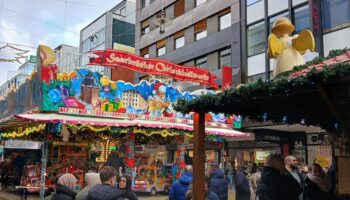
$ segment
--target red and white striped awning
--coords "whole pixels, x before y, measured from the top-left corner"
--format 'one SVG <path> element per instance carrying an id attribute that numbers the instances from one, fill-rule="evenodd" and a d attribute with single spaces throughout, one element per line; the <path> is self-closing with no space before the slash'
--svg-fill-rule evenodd
<path id="1" fill-rule="evenodd" d="M 142 120 L 134 119 L 136 120 L 109 118 L 73 115 L 54 113 L 27 113 L 13 116 L 4 120 L 0 121 L 0 129 L 22 126 L 31 124 L 46 123 L 57 123 L 59 122 L 63 124 L 77 124 L 99 126 L 124 127 L 136 126 L 138 127 L 155 128 L 166 129 L 173 128 L 181 130 L 193 131 L 193 126 L 188 124 L 167 122 L 158 121 Z M 211 127 L 206 127 L 205 130 L 207 134 L 211 134 L 230 137 L 247 137 L 251 136 L 251 134 L 238 131 L 237 130 L 221 128 Z"/>

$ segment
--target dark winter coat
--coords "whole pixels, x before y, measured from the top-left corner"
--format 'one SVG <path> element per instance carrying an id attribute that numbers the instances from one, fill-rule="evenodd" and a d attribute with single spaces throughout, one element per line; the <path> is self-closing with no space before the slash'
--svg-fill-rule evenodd
<path id="1" fill-rule="evenodd" d="M 224 173 L 220 170 L 215 170 L 212 174 L 210 178 L 210 185 L 209 190 L 215 193 L 216 193 L 220 200 L 227 200 L 228 198 L 228 183 L 225 177 L 224 178 Z"/>
<path id="2" fill-rule="evenodd" d="M 123 198 L 125 199 L 132 200 L 138 200 L 138 198 L 136 194 L 132 189 L 132 182 L 129 176 L 125 176 L 126 175 L 122 176 L 122 177 L 126 178 L 127 182 L 126 183 L 126 188 L 124 189 L 120 189 L 120 188 L 118 189 L 122 190 L 123 194 Z M 121 178 L 121 176 L 118 181 L 119 182 Z"/>
<path id="3" fill-rule="evenodd" d="M 110 166 L 116 169 L 119 175 L 119 168 L 122 167 L 122 171 L 124 174 L 125 169 L 125 165 L 123 159 L 120 157 L 116 155 L 111 153 L 108 158 L 106 163 L 105 166 Z"/>
<path id="4" fill-rule="evenodd" d="M 65 186 L 58 184 L 56 187 L 56 191 L 52 199 L 53 200 L 75 200 L 75 198 L 77 194 L 76 192 Z"/>
<path id="5" fill-rule="evenodd" d="M 249 182 L 246 176 L 248 175 L 246 172 L 242 171 L 236 175 L 235 181 L 236 195 L 236 199 L 239 200 L 250 200 L 250 187 Z"/>
<path id="6" fill-rule="evenodd" d="M 169 195 L 169 200 L 185 200 L 185 196 L 187 191 L 188 190 L 193 178 L 191 173 L 187 172 L 185 172 L 185 173 L 181 175 L 180 179 L 174 182 L 172 185 Z"/>
<path id="7" fill-rule="evenodd" d="M 298 198 L 302 191 L 298 183 L 285 174 L 274 168 L 268 167 L 264 167 L 262 174 L 261 181 L 258 186 L 257 191 L 257 196 L 259 196 L 259 200 L 293 200 L 298 199 Z"/>
<path id="8" fill-rule="evenodd" d="M 334 198 L 331 198 L 331 194 L 330 192 L 326 192 L 320 189 L 317 184 L 313 182 L 307 177 L 305 181 L 304 199 L 305 200 L 330 200 Z"/>
<path id="9" fill-rule="evenodd" d="M 110 185 L 108 184 L 99 184 L 90 189 L 90 190 L 88 194 L 87 200 L 122 200 L 124 195 L 123 191 L 122 191 L 118 188 Z"/>
<path id="10" fill-rule="evenodd" d="M 206 200 L 219 200 L 219 196 L 215 193 L 211 191 L 208 191 L 207 195 L 206 196 Z"/>
<path id="11" fill-rule="evenodd" d="M 285 170 L 285 174 L 289 180 L 294 181 L 294 183 L 292 185 L 295 187 L 298 187 L 299 186 L 301 191 L 305 190 L 304 189 L 304 180 L 301 174 L 298 171 L 297 173 L 299 177 L 301 182 L 299 183 L 294 177 L 288 170 Z M 299 200 L 299 195 L 298 197 L 297 196 L 295 200 Z M 298 190 L 299 189 L 295 188 L 294 190 Z"/>

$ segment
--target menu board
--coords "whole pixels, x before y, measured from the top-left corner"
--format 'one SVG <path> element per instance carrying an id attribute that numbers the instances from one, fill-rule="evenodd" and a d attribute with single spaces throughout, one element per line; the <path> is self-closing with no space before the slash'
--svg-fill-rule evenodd
<path id="1" fill-rule="evenodd" d="M 339 194 L 344 195 L 350 195 L 350 157 L 338 157 L 338 184 Z"/>

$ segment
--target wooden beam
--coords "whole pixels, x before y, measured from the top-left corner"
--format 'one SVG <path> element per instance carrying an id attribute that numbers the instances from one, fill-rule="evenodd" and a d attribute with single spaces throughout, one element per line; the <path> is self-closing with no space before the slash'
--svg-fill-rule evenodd
<path id="1" fill-rule="evenodd" d="M 319 86 L 318 84 L 317 89 L 321 97 L 324 101 L 328 107 L 332 114 L 336 119 L 337 120 L 344 131 L 345 133 L 350 134 L 350 128 L 349 126 L 346 122 L 344 118 L 332 102 L 328 95 L 324 89 L 320 84 Z"/>
<path id="2" fill-rule="evenodd" d="M 194 133 L 193 144 L 194 142 L 193 150 L 194 154 L 193 157 L 193 199 L 196 200 L 204 200 L 205 198 L 205 143 L 205 114 L 203 113 L 195 113 L 194 116 Z"/>

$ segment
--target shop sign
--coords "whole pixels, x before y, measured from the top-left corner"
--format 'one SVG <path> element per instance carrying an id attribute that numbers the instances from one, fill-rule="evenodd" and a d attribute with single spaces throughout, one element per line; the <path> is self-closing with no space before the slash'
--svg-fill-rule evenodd
<path id="1" fill-rule="evenodd" d="M 5 145 L 4 148 L 11 149 L 39 149 L 41 148 L 41 144 L 40 142 L 36 142 L 24 140 L 7 140 L 9 141 L 5 141 Z"/>
<path id="2" fill-rule="evenodd" d="M 181 66 L 164 60 L 158 59 L 148 59 L 138 56 L 134 54 L 118 50 L 98 50 L 90 52 L 98 57 L 91 59 L 89 65 L 99 65 L 113 68 L 114 67 L 124 67 L 131 70 L 141 73 L 151 75 L 160 75 L 170 77 L 177 80 L 186 81 L 191 81 L 201 83 L 202 85 L 209 86 L 214 88 L 218 88 L 218 86 L 215 82 L 216 76 L 210 72 L 206 70 L 196 67 Z"/>
<path id="3" fill-rule="evenodd" d="M 30 55 L 29 60 L 29 62 L 34 63 L 38 63 L 38 57 L 33 55 Z"/>
<path id="4" fill-rule="evenodd" d="M 281 142 L 281 137 L 280 136 L 268 135 L 264 135 L 263 138 L 264 141 L 275 142 Z"/>

